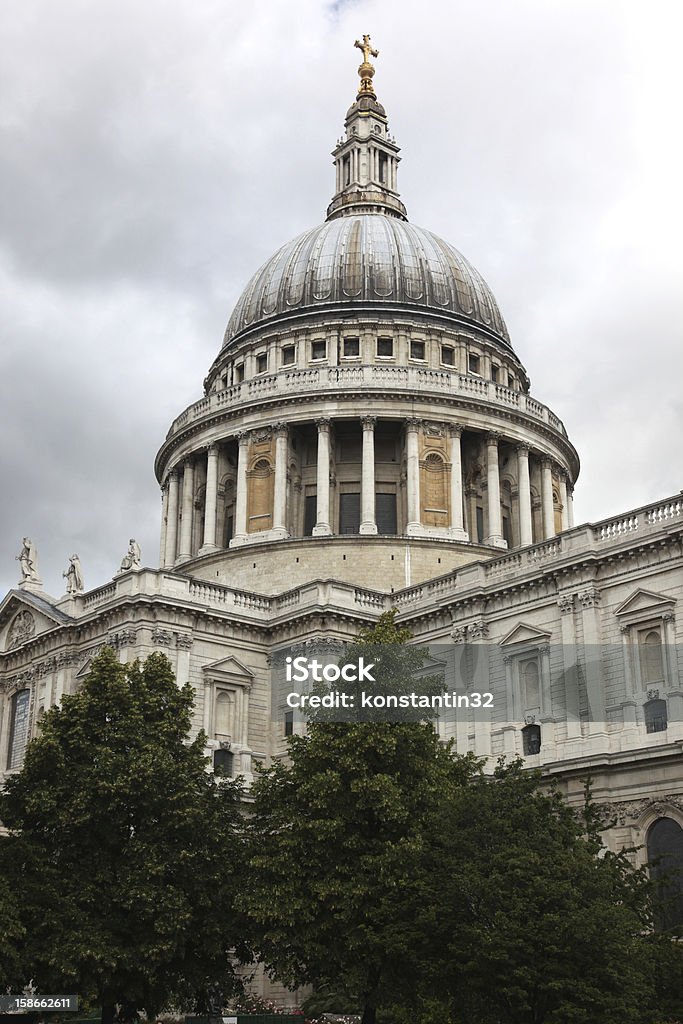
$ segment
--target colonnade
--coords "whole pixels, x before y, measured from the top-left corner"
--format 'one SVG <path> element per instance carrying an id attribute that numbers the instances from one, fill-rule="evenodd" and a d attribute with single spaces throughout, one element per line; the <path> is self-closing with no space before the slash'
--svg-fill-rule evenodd
<path id="1" fill-rule="evenodd" d="M 485 545 L 505 548 L 501 509 L 500 442 L 515 446 L 518 492 L 519 542 L 522 547 L 534 543 L 529 444 L 510 441 L 496 432 L 489 432 L 482 447 L 486 454 L 485 474 L 488 512 Z M 163 488 L 163 507 L 160 563 L 168 568 L 193 557 L 192 534 L 196 478 L 194 455 L 169 472 Z M 434 530 L 424 526 L 420 489 L 420 434 L 423 424 L 419 419 L 404 420 L 405 438 L 406 534 L 410 536 L 434 535 Z M 317 437 L 316 474 L 316 520 L 312 536 L 331 536 L 333 532 L 330 479 L 334 468 L 330 418 L 316 419 Z M 465 526 L 463 480 L 462 425 L 451 424 L 445 427 L 450 465 L 449 524 L 447 530 L 439 529 L 436 534 L 463 541 L 471 540 Z M 377 535 L 376 504 L 375 416 L 364 416 L 360 419 L 362 431 L 359 534 Z M 288 424 L 276 424 L 270 432 L 274 439 L 274 482 L 271 527 L 266 532 L 268 539 L 287 537 L 289 429 Z M 233 535 L 230 546 L 238 546 L 259 537 L 248 530 L 248 477 L 251 437 L 248 431 L 236 435 L 238 451 Z M 203 533 L 197 554 L 203 555 L 217 549 L 219 446 L 213 442 L 202 454 L 206 461 Z M 542 537 L 548 539 L 555 535 L 555 503 L 553 491 L 553 465 L 549 457 L 535 453 L 540 459 Z M 565 471 L 556 465 L 563 531 L 573 525 L 571 493 Z"/>

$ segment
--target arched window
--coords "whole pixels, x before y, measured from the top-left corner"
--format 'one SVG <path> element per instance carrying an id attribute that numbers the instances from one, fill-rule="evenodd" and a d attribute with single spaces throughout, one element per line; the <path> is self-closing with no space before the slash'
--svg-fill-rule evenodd
<path id="1" fill-rule="evenodd" d="M 647 853 L 651 876 L 659 883 L 659 892 L 660 902 L 656 923 L 658 930 L 680 930 L 683 926 L 683 829 L 672 818 L 659 818 L 650 828 L 647 837 Z"/>
<path id="2" fill-rule="evenodd" d="M 522 730 L 523 748 L 523 752 L 525 756 L 537 754 L 541 751 L 541 729 L 539 725 L 535 724 L 530 724 L 525 726 Z"/>
<path id="3" fill-rule="evenodd" d="M 10 731 L 8 748 L 7 769 L 11 770 L 20 767 L 24 754 L 28 738 L 28 723 L 30 699 L 30 692 L 27 688 L 16 693 L 11 697 L 10 716 Z"/>
<path id="4" fill-rule="evenodd" d="M 638 646 L 639 650 L 641 678 L 644 686 L 664 680 L 661 634 L 659 629 L 650 629 L 639 636 Z"/>
<path id="5" fill-rule="evenodd" d="M 215 719 L 214 732 L 216 736 L 223 736 L 232 737 L 234 734 L 234 713 L 235 705 L 233 695 L 226 691 L 221 691 L 216 695 L 215 710 Z"/>
<path id="6" fill-rule="evenodd" d="M 538 661 L 535 658 L 530 660 L 522 662 L 520 666 L 521 679 L 522 683 L 522 691 L 525 703 L 525 709 L 540 708 L 540 685 Z"/>
<path id="7" fill-rule="evenodd" d="M 219 770 L 227 776 L 232 776 L 233 768 L 233 754 L 229 750 L 221 748 L 214 751 L 213 758 L 213 763 L 214 771 Z"/>
<path id="8" fill-rule="evenodd" d="M 665 700 L 661 699 L 653 699 L 646 702 L 643 707 L 646 730 L 647 733 L 663 732 L 667 730 L 668 723 L 667 718 L 667 704 Z"/>

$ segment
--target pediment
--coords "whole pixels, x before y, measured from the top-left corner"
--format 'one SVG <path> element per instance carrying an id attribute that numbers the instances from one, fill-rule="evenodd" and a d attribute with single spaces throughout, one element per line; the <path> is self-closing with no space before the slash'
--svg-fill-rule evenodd
<path id="1" fill-rule="evenodd" d="M 53 606 L 47 596 L 43 597 L 29 591 L 11 590 L 0 605 L 0 650 L 7 652 L 17 649 L 35 637 L 73 621 L 71 617 Z"/>
<path id="2" fill-rule="evenodd" d="M 518 623 L 498 644 L 504 647 L 514 645 L 544 644 L 548 642 L 551 635 L 548 631 L 542 630 L 532 625 L 524 623 Z"/>
<path id="3" fill-rule="evenodd" d="M 675 602 L 673 598 L 644 589 L 640 588 L 614 611 L 616 616 L 654 616 L 663 614 L 671 610 Z"/>
<path id="4" fill-rule="evenodd" d="M 202 669 L 203 673 L 213 678 L 235 682 L 251 684 L 255 677 L 253 671 L 233 656 L 228 657 L 203 666 Z"/>

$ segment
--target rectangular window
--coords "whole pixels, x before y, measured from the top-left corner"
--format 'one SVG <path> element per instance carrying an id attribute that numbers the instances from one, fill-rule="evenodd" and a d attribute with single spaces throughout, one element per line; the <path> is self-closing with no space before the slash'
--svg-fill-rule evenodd
<path id="1" fill-rule="evenodd" d="M 268 368 L 268 357 L 267 353 L 262 353 L 257 355 L 256 360 L 256 372 L 260 374 L 266 372 Z"/>
<path id="2" fill-rule="evenodd" d="M 360 353 L 360 342 L 358 337 L 348 337 L 343 339 L 343 357 L 357 357 Z"/>
<path id="3" fill-rule="evenodd" d="M 225 547 L 228 547 L 234 535 L 234 513 L 231 511 L 226 514 L 225 537 Z"/>
<path id="4" fill-rule="evenodd" d="M 350 183 L 350 156 L 344 156 L 342 162 L 343 186 L 348 186 Z"/>
<path id="5" fill-rule="evenodd" d="M 508 373 L 507 380 L 507 387 L 511 389 L 514 387 L 514 379 L 512 375 Z"/>
<path id="6" fill-rule="evenodd" d="M 468 369 L 470 373 L 479 374 L 480 372 L 480 356 L 473 354 L 469 354 L 468 359 Z"/>
<path id="7" fill-rule="evenodd" d="M 421 341 L 410 341 L 410 358 L 420 360 L 425 360 L 425 343 Z"/>
<path id="8" fill-rule="evenodd" d="M 376 493 L 376 521 L 378 533 L 384 535 L 395 535 L 398 533 L 397 524 L 397 506 L 395 493 Z"/>
<path id="9" fill-rule="evenodd" d="M 496 365 L 492 365 L 491 370 L 491 378 L 494 383 L 498 383 L 499 379 L 499 369 Z"/>
<path id="10" fill-rule="evenodd" d="M 295 346 L 284 346 L 281 351 L 281 358 L 283 366 L 295 364 Z"/>
<path id="11" fill-rule="evenodd" d="M 502 516 L 502 526 L 503 538 L 507 543 L 508 547 L 511 547 L 512 542 L 511 537 L 510 518 L 507 516 Z"/>
<path id="12" fill-rule="evenodd" d="M 317 497 L 314 493 L 313 495 L 306 495 L 305 499 L 304 518 L 304 536 L 311 536 L 317 521 Z"/>
<path id="13" fill-rule="evenodd" d="M 455 351 L 453 347 L 449 346 L 441 346 L 441 361 L 443 365 L 451 366 L 455 366 Z"/>
<path id="14" fill-rule="evenodd" d="M 244 364 L 240 364 L 235 366 L 235 383 L 240 383 L 244 381 L 245 377 L 245 369 Z"/>
<path id="15" fill-rule="evenodd" d="M 476 509 L 476 534 L 478 543 L 483 543 L 484 537 L 484 514 L 483 507 L 477 506 Z"/>
<path id="16" fill-rule="evenodd" d="M 340 526 L 339 530 L 340 534 L 358 534 L 360 527 L 360 493 L 342 493 L 340 496 Z"/>
<path id="17" fill-rule="evenodd" d="M 377 357 L 392 357 L 394 353 L 393 337 L 381 337 L 377 339 Z"/>
<path id="18" fill-rule="evenodd" d="M 284 719 L 284 733 L 285 737 L 292 736 L 294 731 L 294 714 L 293 710 L 288 710 L 290 711 L 285 712 Z"/>
<path id="19" fill-rule="evenodd" d="M 7 769 L 12 770 L 20 767 L 26 747 L 28 736 L 28 719 L 30 699 L 30 692 L 27 688 L 16 693 L 12 696 L 10 708 L 10 731 L 8 749 Z"/>
<path id="20" fill-rule="evenodd" d="M 326 358 L 327 354 L 327 345 L 326 341 L 313 341 L 311 344 L 311 360 L 322 360 Z"/>

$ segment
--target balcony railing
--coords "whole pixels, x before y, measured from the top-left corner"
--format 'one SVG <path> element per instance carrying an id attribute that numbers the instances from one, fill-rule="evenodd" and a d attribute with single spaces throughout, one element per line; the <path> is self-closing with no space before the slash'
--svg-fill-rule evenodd
<path id="1" fill-rule="evenodd" d="M 476 400 L 495 406 L 514 409 L 546 424 L 563 436 L 568 436 L 563 423 L 548 407 L 525 394 L 473 375 L 416 367 L 364 365 L 284 370 L 276 374 L 263 375 L 212 393 L 190 406 L 172 424 L 166 439 L 172 437 L 183 428 L 200 420 L 214 415 L 224 409 L 237 410 L 250 407 L 262 400 L 315 392 L 328 393 L 337 391 L 341 388 L 367 392 L 407 392 L 435 393 Z"/>

